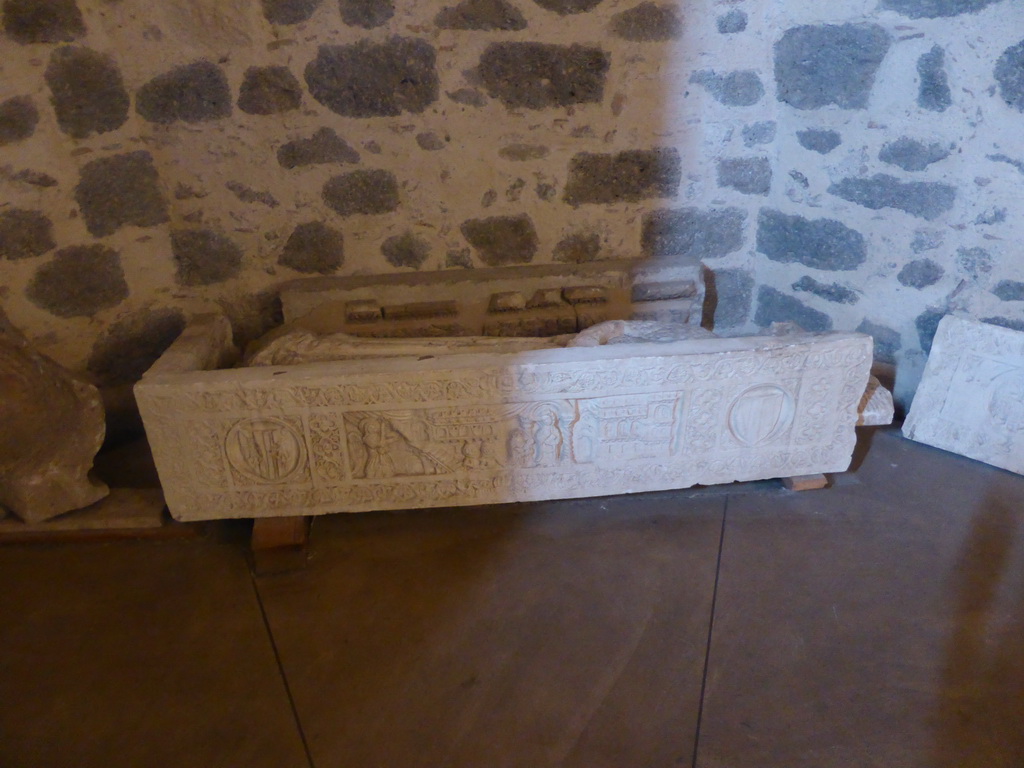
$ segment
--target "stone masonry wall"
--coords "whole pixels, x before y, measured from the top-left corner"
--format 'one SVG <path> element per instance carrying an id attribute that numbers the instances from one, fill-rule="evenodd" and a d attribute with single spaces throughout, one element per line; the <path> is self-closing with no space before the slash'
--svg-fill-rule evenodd
<path id="1" fill-rule="evenodd" d="M 950 308 L 1011 325 L 1024 325 L 1024 264 L 1015 247 L 1024 227 L 1020 190 L 1024 173 L 1024 13 L 1017 0 L 692 0 L 165 0 L 0 0 L 0 308 L 46 352 L 109 389 L 135 380 L 193 313 L 223 307 L 243 341 L 274 322 L 273 286 L 301 275 L 352 275 L 619 258 L 707 264 L 714 283 L 716 328 L 741 333 L 778 320 L 794 320 L 810 330 L 859 328 L 875 335 L 879 360 L 897 364 L 899 394 L 912 393 L 938 316 Z"/>

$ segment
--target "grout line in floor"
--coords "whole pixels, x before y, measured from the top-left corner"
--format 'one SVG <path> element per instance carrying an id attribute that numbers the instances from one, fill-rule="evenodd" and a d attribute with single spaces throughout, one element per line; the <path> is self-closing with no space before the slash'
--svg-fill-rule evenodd
<path id="1" fill-rule="evenodd" d="M 711 605 L 704 662 L 700 689 L 697 719 L 695 731 L 692 761 L 692 768 L 697 768 L 700 736 L 701 731 L 705 696 L 709 668 L 711 648 L 722 559 L 729 503 L 730 497 L 726 495 L 723 510 Z"/>
<path id="2" fill-rule="evenodd" d="M 296 727 L 302 744 L 309 768 L 315 768 L 315 764 L 300 718 L 297 708 L 281 659 L 278 647 L 276 643 L 259 589 L 255 575 L 250 570 L 250 579 L 260 611 L 267 636 L 271 646 L 278 669 L 286 694 Z"/>

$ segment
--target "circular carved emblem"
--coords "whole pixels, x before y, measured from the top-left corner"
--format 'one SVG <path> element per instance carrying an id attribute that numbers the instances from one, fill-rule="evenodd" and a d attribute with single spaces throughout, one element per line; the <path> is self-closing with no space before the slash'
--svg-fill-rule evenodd
<path id="1" fill-rule="evenodd" d="M 286 480 L 301 467 L 304 457 L 303 438 L 292 426 L 281 420 L 270 418 L 243 419 L 234 425 L 228 433 L 225 442 L 225 453 L 232 467 L 242 475 L 261 482 L 280 482 Z"/>
<path id="2" fill-rule="evenodd" d="M 1015 372 L 997 377 L 994 381 L 990 391 L 988 409 L 993 425 L 997 430 L 1008 433 L 1024 431 L 1024 375 Z"/>
<path id="3" fill-rule="evenodd" d="M 737 440 L 747 445 L 755 446 L 769 441 L 787 429 L 792 422 L 794 414 L 794 402 L 792 396 L 778 385 L 756 385 L 737 396 L 729 407 L 728 424 L 730 431 Z"/>

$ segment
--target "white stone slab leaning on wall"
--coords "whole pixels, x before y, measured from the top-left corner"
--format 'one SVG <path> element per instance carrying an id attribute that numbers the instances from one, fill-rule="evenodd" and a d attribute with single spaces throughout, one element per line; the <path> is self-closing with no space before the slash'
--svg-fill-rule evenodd
<path id="1" fill-rule="evenodd" d="M 903 427 L 903 434 L 908 438 L 1024 475 L 1024 333 L 1010 329 L 950 315 L 940 321 L 923 377 Z"/>
<path id="2" fill-rule="evenodd" d="M 868 383 L 873 353 L 869 335 L 837 333 L 657 342 L 643 341 L 512 353 L 366 359 L 290 366 L 204 371 L 158 364 L 136 387 L 136 394 L 171 513 L 179 520 L 283 516 L 545 500 L 682 488 L 697 485 L 847 470 L 855 441 L 858 408 Z M 209 316 L 200 321 L 210 332 L 189 332 L 167 352 L 171 359 L 184 361 L 223 358 L 225 320 Z"/>

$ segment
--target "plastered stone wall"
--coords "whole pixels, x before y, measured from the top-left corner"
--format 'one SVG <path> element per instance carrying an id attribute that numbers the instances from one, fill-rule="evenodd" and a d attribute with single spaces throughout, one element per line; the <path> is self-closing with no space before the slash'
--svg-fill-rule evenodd
<path id="1" fill-rule="evenodd" d="M 863 329 L 875 336 L 879 360 L 898 365 L 897 391 L 905 399 L 916 383 L 934 324 L 950 308 L 1011 325 L 1024 323 L 1024 268 L 1016 248 L 1024 221 L 1019 191 L 1024 178 L 1024 10 L 1015 0 L 857 0 L 841 3 L 770 0 L 430 0 L 1 0 L 0 13 L 0 304 L 43 350 L 109 389 L 135 380 L 192 314 L 222 307 L 243 342 L 274 322 L 274 286 L 301 275 L 352 275 L 619 258 L 706 264 L 714 282 L 716 330 L 739 333 L 785 319 L 813 329 Z"/>

